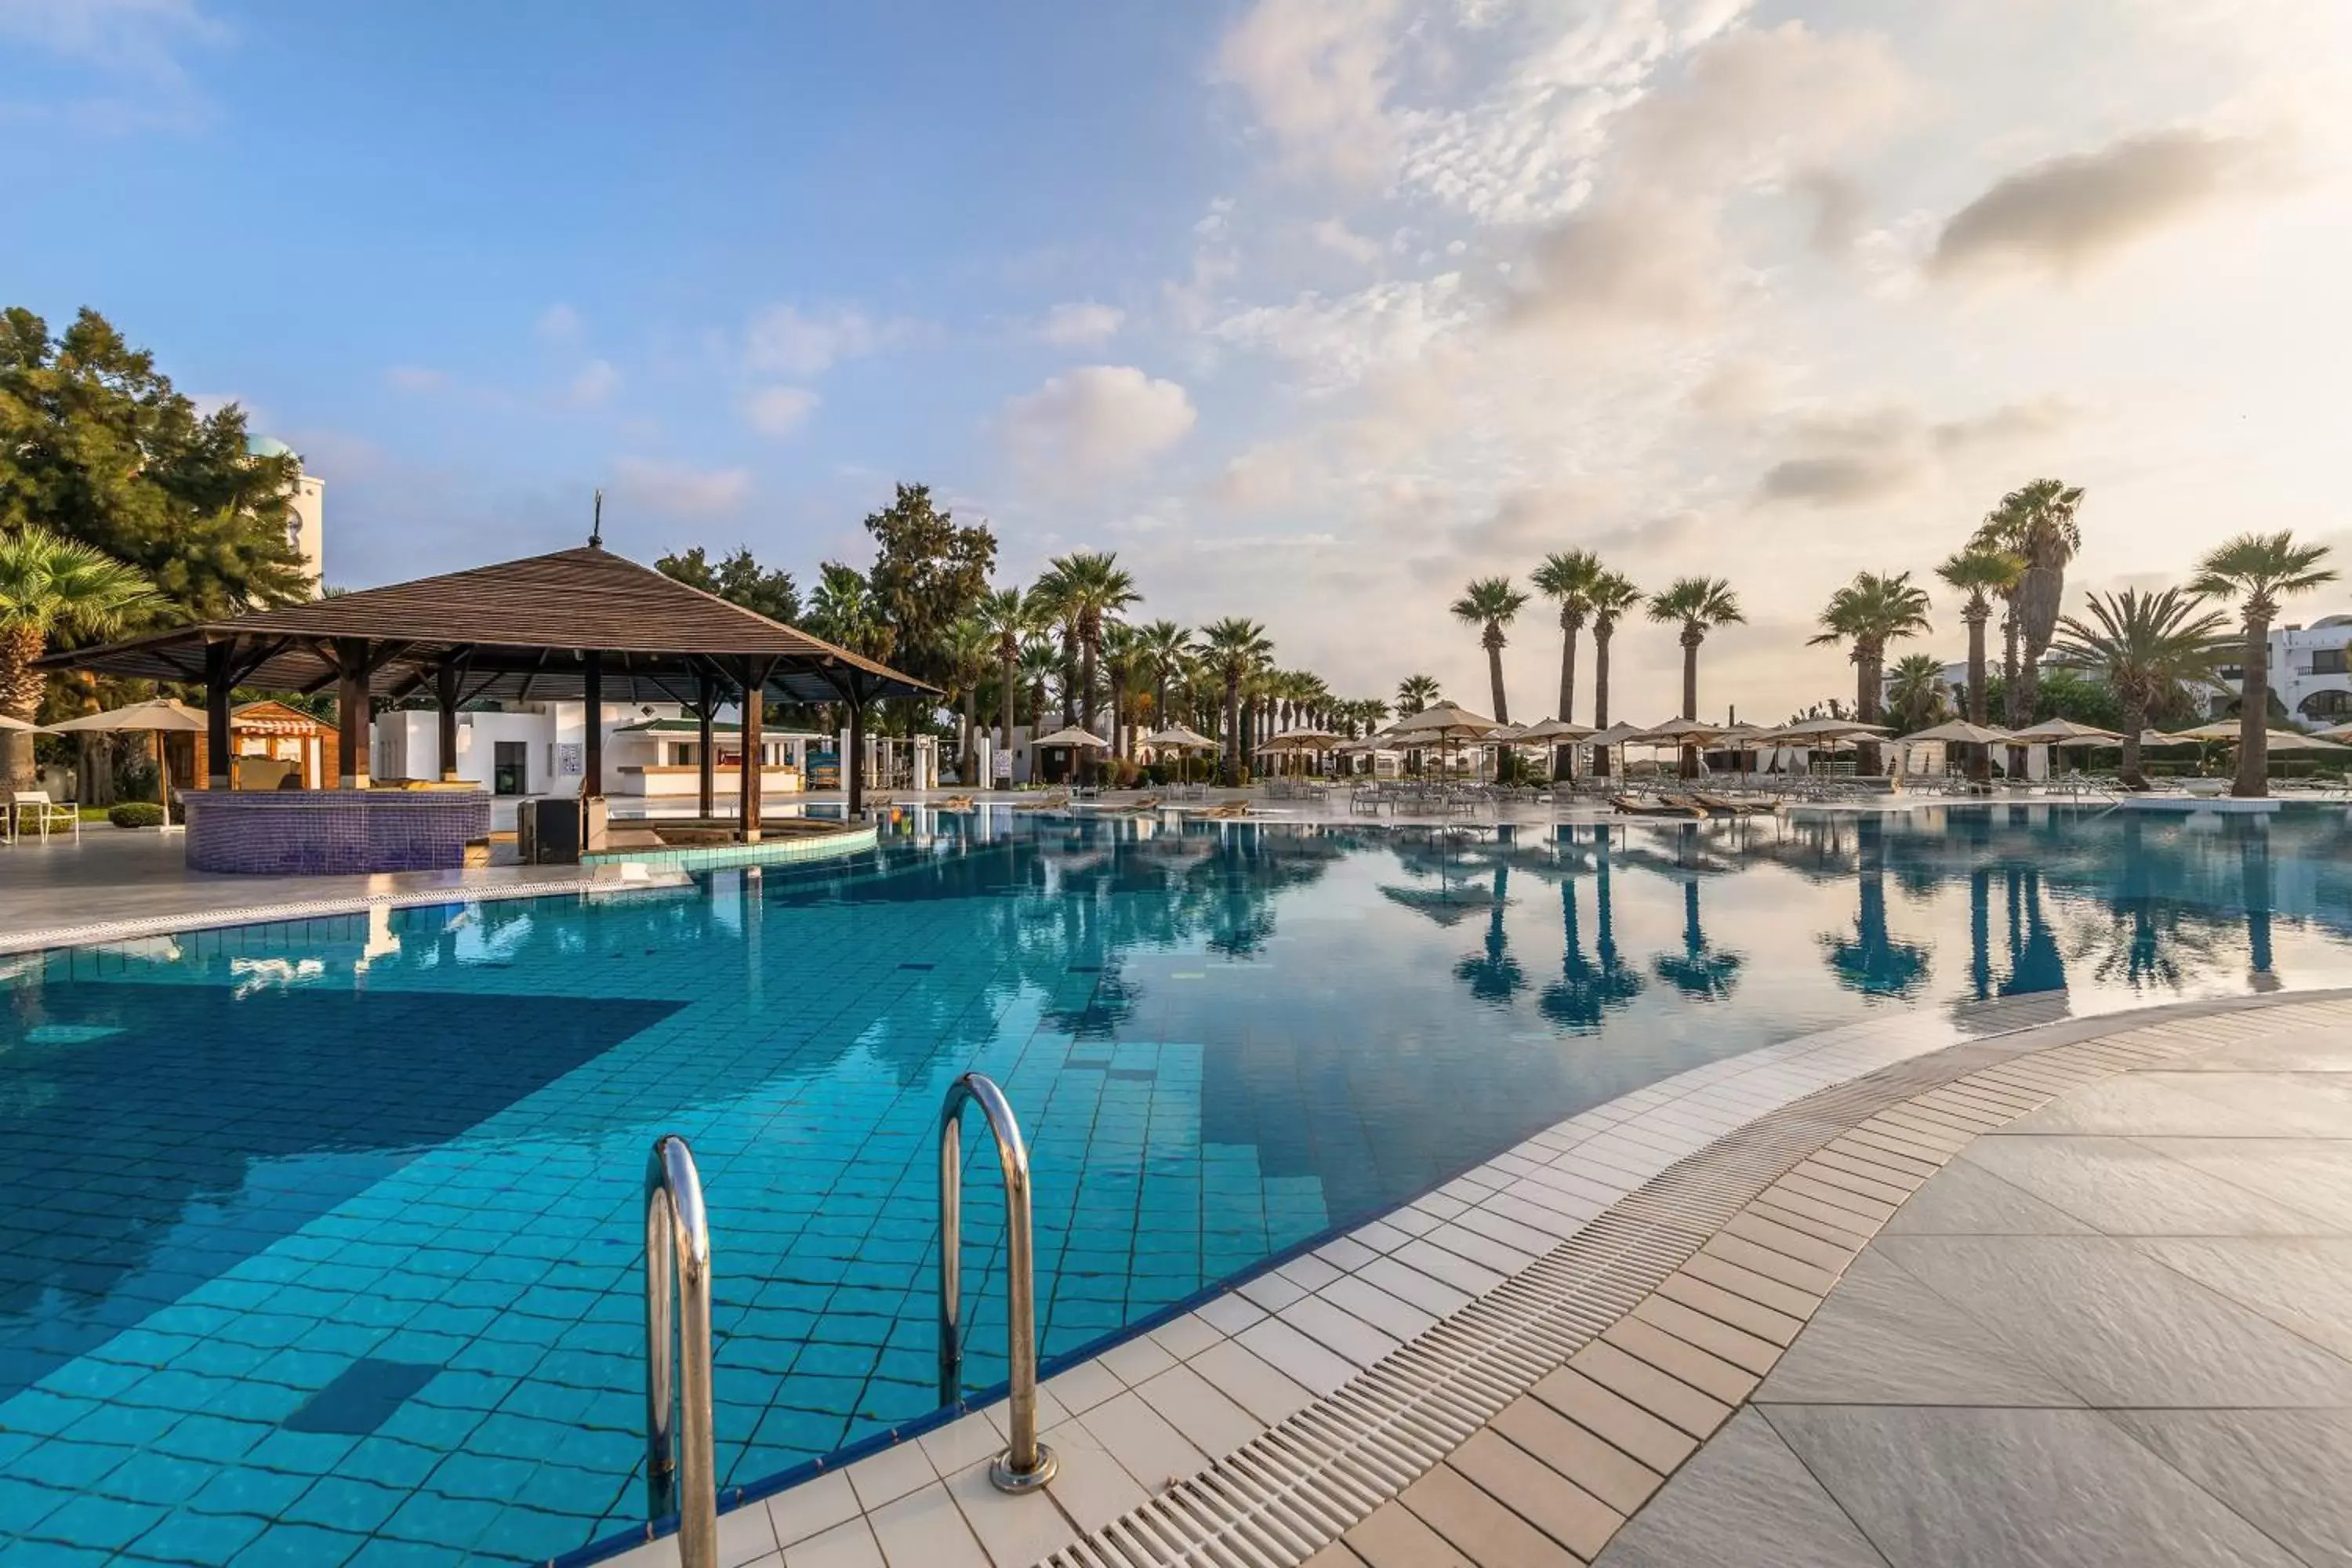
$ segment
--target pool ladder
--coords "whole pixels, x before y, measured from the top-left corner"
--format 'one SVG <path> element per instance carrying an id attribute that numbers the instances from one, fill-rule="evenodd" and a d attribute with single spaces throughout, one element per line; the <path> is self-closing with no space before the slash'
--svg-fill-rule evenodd
<path id="1" fill-rule="evenodd" d="M 688 1143 L 677 1135 L 664 1135 L 653 1146 L 645 1178 L 647 1479 L 651 1519 L 677 1512 L 680 1568 L 719 1568 L 712 1383 L 709 1234 L 698 1172 Z"/>
<path id="2" fill-rule="evenodd" d="M 990 1480 L 1000 1490 L 1017 1494 L 1038 1490 L 1053 1479 L 1057 1466 L 1054 1453 L 1036 1437 L 1036 1343 L 1034 1293 L 1034 1254 L 1028 1158 L 1019 1125 L 1003 1091 L 988 1078 L 973 1071 L 959 1077 L 947 1090 L 940 1125 L 939 1173 L 941 1248 L 939 1275 L 940 1375 L 942 1405 L 952 1405 L 960 1397 L 962 1338 L 961 1313 L 961 1121 L 966 1104 L 979 1105 L 994 1138 L 1005 1188 L 1008 1234 L 1009 1446 L 990 1466 Z"/>

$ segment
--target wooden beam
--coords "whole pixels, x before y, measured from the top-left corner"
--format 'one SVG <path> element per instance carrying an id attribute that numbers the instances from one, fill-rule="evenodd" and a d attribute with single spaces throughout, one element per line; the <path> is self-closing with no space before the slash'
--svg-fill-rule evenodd
<path id="1" fill-rule="evenodd" d="M 371 786 L 372 702 L 367 681 L 370 645 L 366 638 L 339 638 L 336 643 L 336 656 L 340 675 L 338 689 L 339 788 L 363 791 Z"/>
<path id="2" fill-rule="evenodd" d="M 746 845 L 760 843 L 761 795 L 761 750 L 764 684 L 771 663 L 759 658 L 746 658 L 741 660 L 741 699 L 739 816 L 740 840 Z"/>
<path id="3" fill-rule="evenodd" d="M 453 661 L 444 660 L 434 670 L 437 704 L 437 746 L 439 756 L 439 777 L 443 783 L 458 782 L 457 754 L 460 667 Z"/>
<path id="4" fill-rule="evenodd" d="M 699 720 L 699 741 L 698 752 L 698 816 L 706 821 L 715 816 L 715 684 L 708 673 L 697 673 L 697 699 L 694 707 Z"/>
<path id="5" fill-rule="evenodd" d="M 232 778 L 230 712 L 234 684 L 231 672 L 235 646 L 232 639 L 221 639 L 205 645 L 207 763 L 207 789 L 228 791 Z"/>
<path id="6" fill-rule="evenodd" d="M 603 654 L 595 649 L 583 652 L 583 711 L 585 730 L 585 763 L 582 789 L 583 799 L 603 795 Z"/>

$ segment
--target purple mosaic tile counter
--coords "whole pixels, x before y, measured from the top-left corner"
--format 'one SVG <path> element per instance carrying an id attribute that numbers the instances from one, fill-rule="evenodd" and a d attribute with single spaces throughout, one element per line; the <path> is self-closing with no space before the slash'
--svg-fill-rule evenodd
<path id="1" fill-rule="evenodd" d="M 487 838 L 491 826 L 490 796 L 480 790 L 419 791 L 370 790 L 366 791 L 240 792 L 188 791 L 180 797 L 185 813 L 187 865 L 194 870 L 256 875 L 321 874 L 460 868 L 467 841 Z"/>

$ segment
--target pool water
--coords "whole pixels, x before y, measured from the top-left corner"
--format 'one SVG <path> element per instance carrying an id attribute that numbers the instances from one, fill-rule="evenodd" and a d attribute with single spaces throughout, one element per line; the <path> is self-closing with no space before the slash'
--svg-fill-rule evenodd
<path id="1" fill-rule="evenodd" d="M 410 910 L 60 952 L 0 966 L 0 1124 L 16 1188 L 0 1220 L 0 1554 L 6 1562 L 341 1564 L 546 1560 L 642 1520 L 641 1180 L 651 1140 L 676 1131 L 695 1147 L 713 1217 L 720 1482 L 746 1486 L 935 1409 L 935 1117 L 950 1079 L 976 1068 L 1004 1084 L 1034 1149 L 1040 1325 L 1048 1356 L 1074 1352 L 1313 1237 L 1402 1203 L 1543 1126 L 1684 1068 L 1891 1008 L 1935 1009 L 1968 1030 L 1969 1003 L 2038 993 L 2051 1016 L 2177 997 L 2352 981 L 2352 821 L 2343 808 L 2294 806 L 2268 820 L 2000 805 L 1877 817 L 1482 831 L 919 817 L 877 850 L 829 868 L 709 875 L 686 890 Z M 971 1387 L 1003 1378 L 1002 1196 L 977 1159 L 966 1181 Z"/>

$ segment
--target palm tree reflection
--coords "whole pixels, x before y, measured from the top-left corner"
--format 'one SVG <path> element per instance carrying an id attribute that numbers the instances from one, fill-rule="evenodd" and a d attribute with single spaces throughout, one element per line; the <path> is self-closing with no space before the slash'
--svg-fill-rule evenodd
<path id="1" fill-rule="evenodd" d="M 1861 825 L 1858 872 L 1859 908 L 1851 937 L 1837 932 L 1824 933 L 1820 940 L 1840 984 L 1871 996 L 1907 996 L 1918 989 L 1933 968 L 1929 949 L 1920 944 L 1894 941 L 1886 924 L 1885 859 L 1882 826 L 1875 819 L 1864 818 Z"/>
<path id="2" fill-rule="evenodd" d="M 1598 916 L 1598 964 L 1586 957 L 1580 940 L 1576 883 L 1570 876 L 1560 879 L 1564 943 L 1561 978 L 1544 986 L 1538 1006 L 1549 1021 L 1569 1028 L 1596 1029 L 1609 1010 L 1627 1006 L 1641 992 L 1644 984 L 1639 973 L 1624 966 L 1614 940 L 1611 875 L 1611 828 L 1603 826 L 1594 828 L 1596 850 L 1594 867 Z"/>
<path id="3" fill-rule="evenodd" d="M 1690 876 L 1684 880 L 1685 918 L 1684 950 L 1681 954 L 1662 954 L 1653 961 L 1657 975 L 1688 997 L 1697 1000 L 1724 1000 L 1730 995 L 1744 961 L 1738 952 L 1711 947 L 1702 927 L 1698 879 Z"/>
<path id="4" fill-rule="evenodd" d="M 1527 982 L 1522 967 L 1508 951 L 1504 918 L 1507 899 L 1508 864 L 1498 858 L 1493 867 L 1493 888 L 1487 926 L 1481 952 L 1463 958 L 1454 965 L 1454 975 L 1467 984 L 1474 997 L 1491 1005 L 1507 1005 Z"/>

